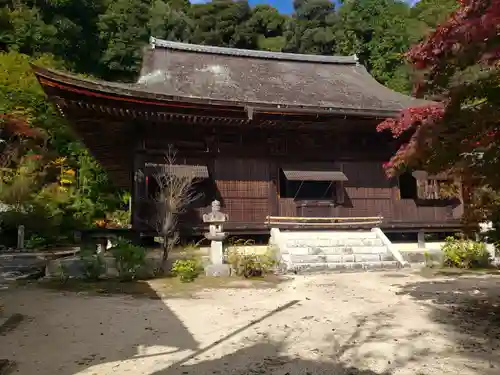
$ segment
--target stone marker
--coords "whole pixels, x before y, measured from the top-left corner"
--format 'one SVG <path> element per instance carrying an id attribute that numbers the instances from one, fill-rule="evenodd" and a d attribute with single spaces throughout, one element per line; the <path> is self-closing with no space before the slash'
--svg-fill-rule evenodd
<path id="1" fill-rule="evenodd" d="M 18 226 L 17 241 L 17 248 L 20 249 L 24 249 L 25 230 L 25 229 L 24 225 L 20 225 Z"/>
<path id="2" fill-rule="evenodd" d="M 221 212 L 220 209 L 220 201 L 214 200 L 211 206 L 211 212 L 203 215 L 203 222 L 209 224 L 209 229 L 208 233 L 205 233 L 205 237 L 211 241 L 210 256 L 211 265 L 207 266 L 205 269 L 207 276 L 229 276 L 230 272 L 230 268 L 228 264 L 224 264 L 223 241 L 227 236 L 227 234 L 223 232 L 223 225 L 228 219 L 228 215 Z"/>

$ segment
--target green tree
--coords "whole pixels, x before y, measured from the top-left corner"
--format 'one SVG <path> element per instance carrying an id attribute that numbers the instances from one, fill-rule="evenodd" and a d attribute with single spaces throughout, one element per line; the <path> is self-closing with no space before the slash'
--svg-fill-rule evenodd
<path id="1" fill-rule="evenodd" d="M 242 48 L 255 49 L 257 42 L 257 36 L 248 25 L 246 21 L 250 19 L 252 12 L 246 0 L 215 0 L 205 4 L 194 4 L 191 8 L 191 16 L 195 25 L 192 36 L 192 43 L 220 46 Z"/>
<path id="2" fill-rule="evenodd" d="M 148 23 L 150 20 L 151 0 L 111 0 L 103 14 L 99 16 L 98 28 L 100 33 L 100 38 L 104 48 L 101 58 L 101 61 L 107 71 L 106 75 L 109 79 L 120 80 L 133 80 L 139 71 L 142 59 L 143 47 L 147 44 L 149 37 Z"/>
<path id="3" fill-rule="evenodd" d="M 287 17 L 281 14 L 274 8 L 268 5 L 257 5 L 253 10 L 250 19 L 246 22 L 246 27 L 250 29 L 253 33 L 257 34 L 257 47 L 259 50 L 280 51 L 284 48 L 285 41 L 283 34 L 284 27 Z"/>
<path id="4" fill-rule="evenodd" d="M 97 18 L 104 8 L 103 1 L 97 0 L 27 0 L 23 1 L 8 1 L 0 15 L 0 23 L 4 23 L 5 27 L 0 29 L 0 42 L 4 43 L 8 48 L 31 55 L 36 55 L 42 53 L 50 53 L 59 58 L 63 58 L 67 66 L 79 72 L 95 72 L 99 60 L 100 52 L 97 24 Z"/>
<path id="5" fill-rule="evenodd" d="M 377 80 L 396 90 L 408 93 L 411 87 L 410 78 L 411 69 L 405 65 L 404 54 L 410 46 L 419 41 L 425 33 L 426 27 L 423 23 L 411 17 L 410 7 L 405 3 L 395 0 L 351 0 L 345 2 L 339 11 L 339 21 L 336 36 L 338 41 L 336 53 L 347 55 L 356 54 L 360 60 Z"/>
<path id="6" fill-rule="evenodd" d="M 12 148 L 3 147 L 1 151 L 3 171 L 0 181 L 0 199 L 4 203 L 16 206 L 22 215 L 11 215 L 6 219 L 15 229 L 15 224 L 29 224 L 37 234 L 55 241 L 64 233 L 64 237 L 72 236 L 72 230 L 93 225 L 93 221 L 118 208 L 121 202 L 121 195 L 111 184 L 106 174 L 81 144 L 73 138 L 67 123 L 48 102 L 30 67 L 30 63 L 53 68 L 64 69 L 64 65 L 51 55 L 43 55 L 35 59 L 28 56 L 12 51 L 8 53 L 0 53 L 0 102 L 0 129 L 6 146 L 14 145 L 17 153 L 15 158 L 10 157 Z M 36 134 L 43 134 L 43 143 L 30 143 L 22 142 L 24 137 L 39 138 Z M 46 223 L 42 228 L 38 225 L 42 221 Z M 11 135 L 22 134 L 23 138 Z M 76 175 L 76 179 L 67 177 Z"/>
<path id="7" fill-rule="evenodd" d="M 56 26 L 45 23 L 41 13 L 36 7 L 19 6 L 10 8 L 6 6 L 0 10 L 0 23 L 2 26 L 0 29 L 0 43 L 5 46 L 4 48 L 35 56 L 45 53 L 49 53 L 53 51 L 57 43 L 57 30 Z"/>
<path id="8" fill-rule="evenodd" d="M 190 41 L 194 25 L 188 14 L 190 5 L 187 1 L 169 2 L 161 0 L 154 0 L 150 13 L 150 19 L 148 25 L 151 36 L 172 41 L 188 42 Z"/>
<path id="9" fill-rule="evenodd" d="M 429 31 L 433 29 L 442 22 L 446 21 L 452 12 L 457 9 L 459 2 L 456 0 L 421 0 L 411 9 L 412 17 L 421 21 L 425 23 L 429 27 Z"/>
<path id="10" fill-rule="evenodd" d="M 60 117 L 53 108 L 46 100 L 45 95 L 30 68 L 30 62 L 43 66 L 60 69 L 64 69 L 64 64 L 56 59 L 51 55 L 42 55 L 36 58 L 31 58 L 27 55 L 18 53 L 12 52 L 0 54 L 0 93 L 0 113 L 7 114 L 16 114 L 17 117 L 24 119 L 29 126 L 43 129 L 49 134 L 49 142 L 53 142 L 57 143 L 56 136 L 68 133 L 61 125 L 61 121 Z"/>
<path id="11" fill-rule="evenodd" d="M 286 41 L 284 51 L 294 53 L 315 54 L 330 55 L 334 53 L 336 42 L 334 25 L 335 26 L 337 17 L 335 11 L 335 5 L 329 0 L 295 0 L 294 5 L 295 13 L 293 19 L 286 23 L 284 36 Z"/>

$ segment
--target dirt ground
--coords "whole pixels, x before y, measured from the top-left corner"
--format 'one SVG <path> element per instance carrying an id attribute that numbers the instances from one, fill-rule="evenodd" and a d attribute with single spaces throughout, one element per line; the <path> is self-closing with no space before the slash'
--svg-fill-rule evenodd
<path id="1" fill-rule="evenodd" d="M 410 272 L 393 272 L 296 276 L 274 288 L 219 289 L 205 290 L 186 298 L 165 298 L 139 298 L 128 296 L 100 296 L 27 287 L 0 290 L 1 303 L 4 307 L 4 315 L 22 314 L 17 323 L 0 334 L 0 358 L 15 362 L 13 373 L 29 375 L 102 375 L 121 374 L 146 375 L 201 374 L 346 375 L 405 374 L 420 375 L 428 374 L 495 375 L 500 374 L 500 277 L 491 275 L 436 278 L 428 279 Z"/>

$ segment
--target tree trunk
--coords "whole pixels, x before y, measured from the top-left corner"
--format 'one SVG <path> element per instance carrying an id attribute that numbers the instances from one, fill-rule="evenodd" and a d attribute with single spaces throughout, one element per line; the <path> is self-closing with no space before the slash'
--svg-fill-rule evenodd
<path id="1" fill-rule="evenodd" d="M 163 237 L 162 250 L 163 251 L 162 256 L 161 269 L 163 274 L 165 274 L 169 272 L 168 265 L 169 247 L 168 238 L 169 237 L 165 236 Z"/>
<path id="2" fill-rule="evenodd" d="M 163 245 L 162 266 L 162 271 L 165 273 L 169 272 L 169 261 L 168 263 L 170 251 L 172 250 L 179 241 L 179 233 L 177 232 L 173 232 L 170 236 L 166 235 L 163 236 Z"/>

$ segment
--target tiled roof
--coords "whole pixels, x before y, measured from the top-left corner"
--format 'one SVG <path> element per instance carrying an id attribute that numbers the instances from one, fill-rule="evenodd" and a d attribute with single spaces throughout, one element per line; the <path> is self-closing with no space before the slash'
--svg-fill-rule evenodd
<path id="1" fill-rule="evenodd" d="M 161 94 L 237 102 L 274 104 L 279 108 L 306 108 L 372 110 L 398 111 L 406 107 L 422 105 L 426 102 L 395 92 L 378 83 L 357 60 L 356 56 L 322 56 L 242 50 L 165 41 L 152 38 L 150 48 L 146 50 L 141 75 L 136 86 L 145 91 Z"/>

